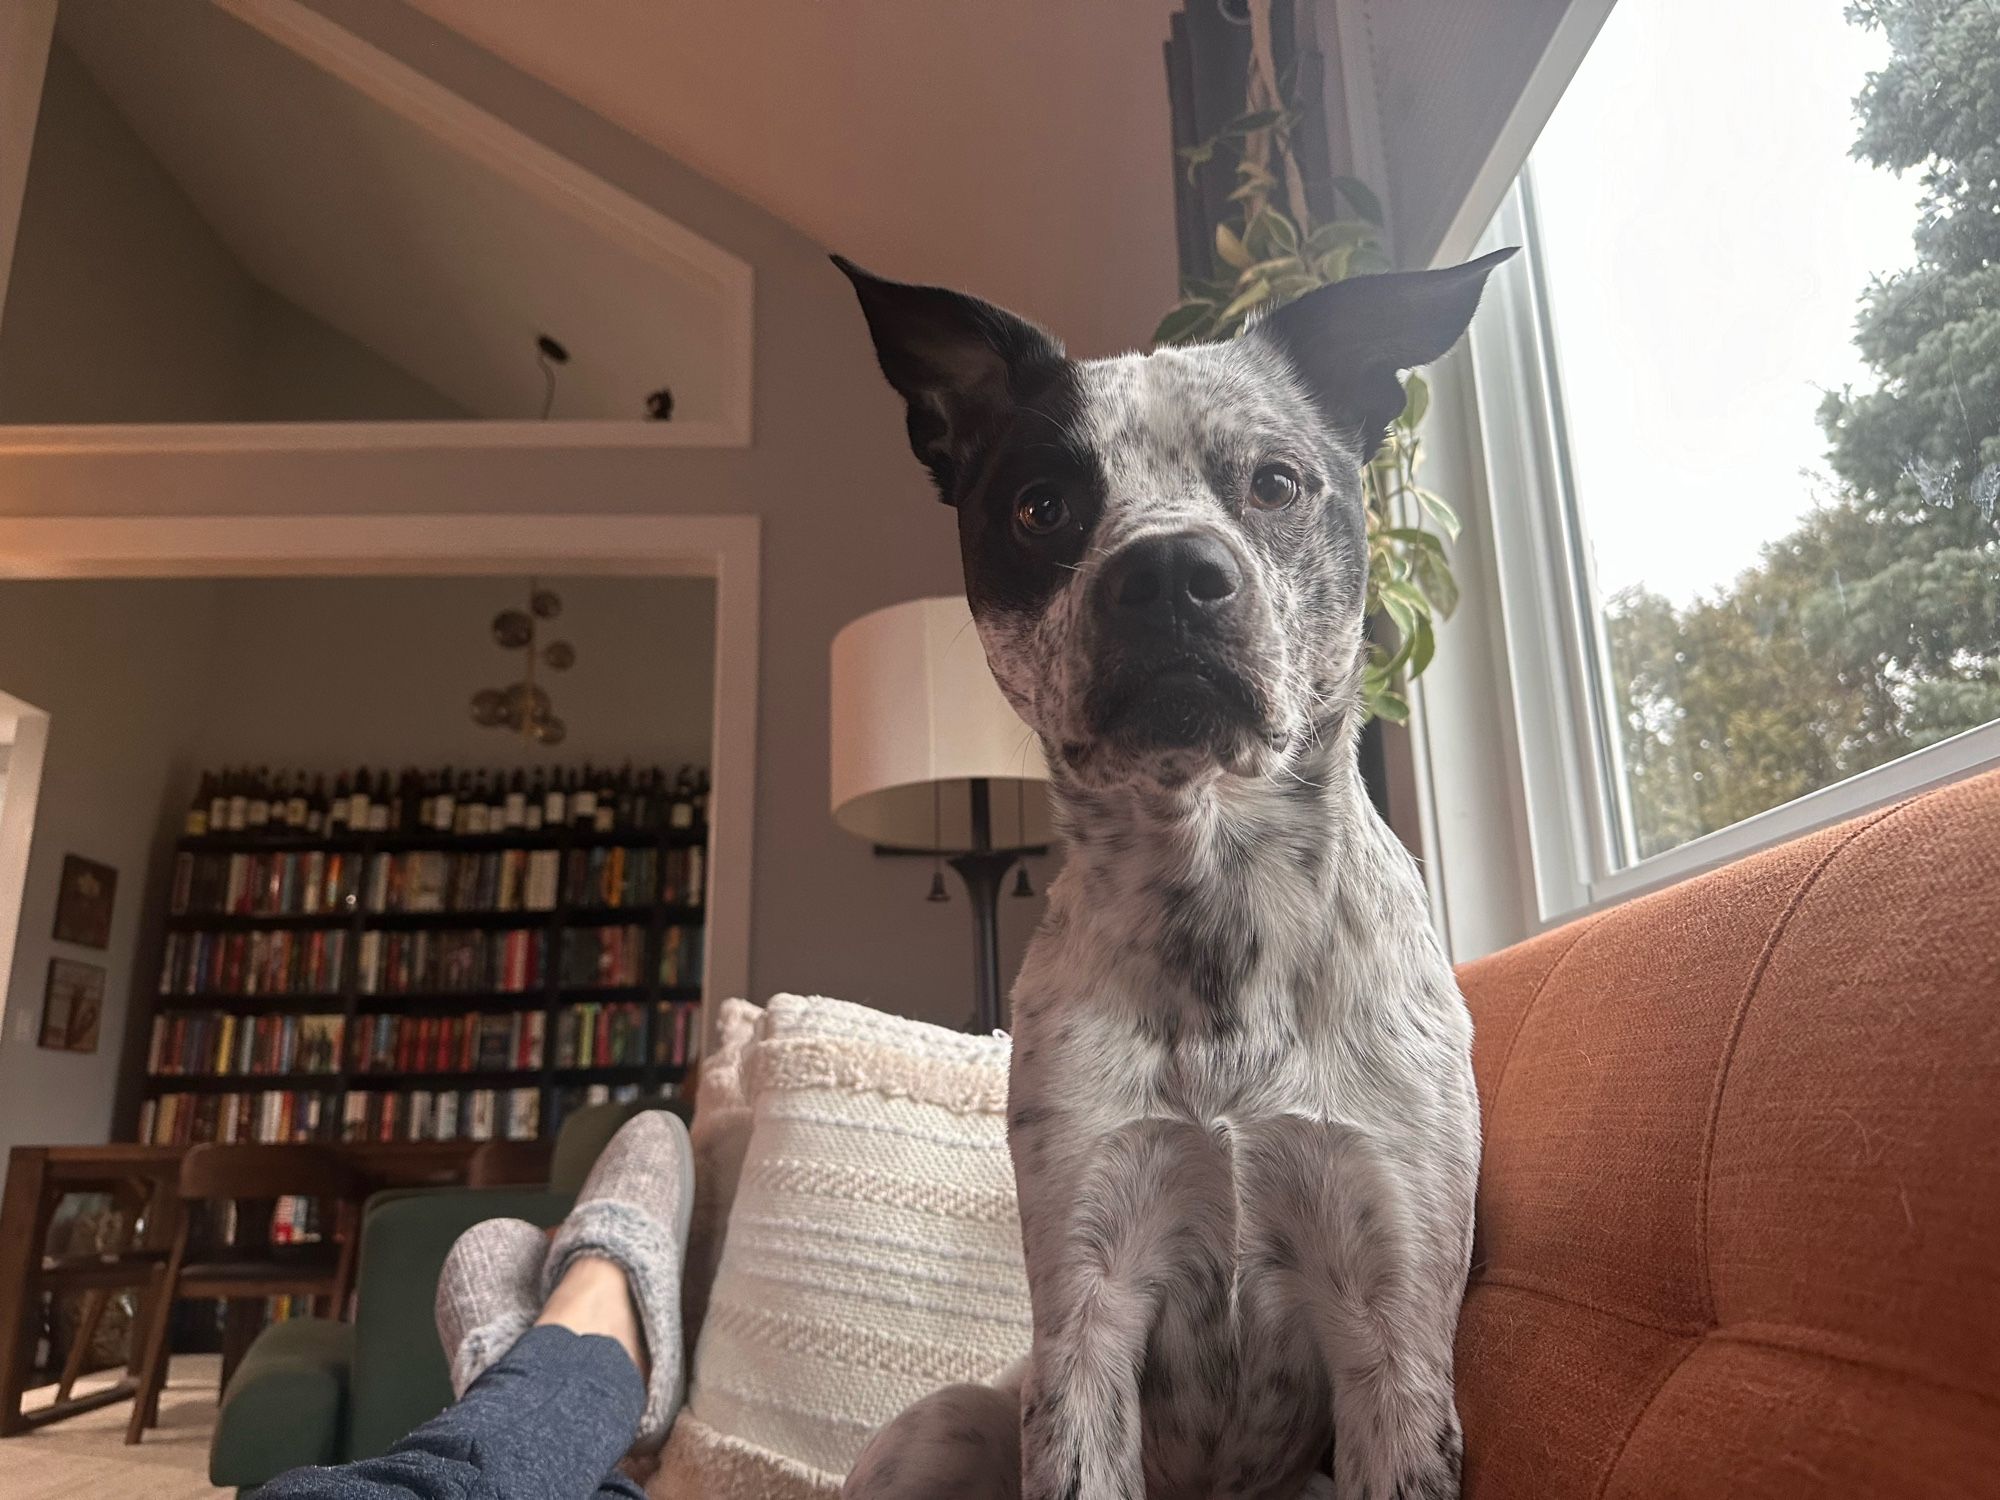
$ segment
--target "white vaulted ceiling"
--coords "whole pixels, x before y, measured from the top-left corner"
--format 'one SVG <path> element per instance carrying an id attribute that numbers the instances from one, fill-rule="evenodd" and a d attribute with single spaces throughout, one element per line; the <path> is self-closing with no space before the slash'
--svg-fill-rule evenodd
<path id="1" fill-rule="evenodd" d="M 250 276 L 481 417 L 535 417 L 545 396 L 533 338 L 546 330 L 567 344 L 573 360 L 558 376 L 555 416 L 641 418 L 647 393 L 670 385 L 679 422 L 727 417 L 730 381 L 747 381 L 747 291 L 734 307 L 726 283 L 744 268 L 705 244 L 710 271 L 616 240 L 515 177 L 484 164 L 215 6 L 185 0 L 62 0 L 57 32 Z"/>
<path id="2" fill-rule="evenodd" d="M 1176 0 L 408 0 L 412 5 L 827 245 L 886 275 L 956 284 L 1038 317 L 1085 354 L 1140 345 L 1174 296 L 1173 170 L 1162 47 Z"/>

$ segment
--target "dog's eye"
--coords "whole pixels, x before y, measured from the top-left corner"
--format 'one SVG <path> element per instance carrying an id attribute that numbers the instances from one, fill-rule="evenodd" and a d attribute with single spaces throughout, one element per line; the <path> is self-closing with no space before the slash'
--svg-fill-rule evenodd
<path id="1" fill-rule="evenodd" d="M 1298 473 L 1289 466 L 1281 463 L 1265 464 L 1256 470 L 1251 480 L 1251 497 L 1254 504 L 1260 508 L 1270 510 L 1282 510 L 1294 503 L 1302 493 L 1303 485 Z"/>
<path id="2" fill-rule="evenodd" d="M 1052 483 L 1038 482 L 1025 487 L 1016 498 L 1016 518 L 1023 531 L 1031 535 L 1041 536 L 1051 534 L 1067 524 L 1070 518 L 1069 508 L 1060 490 Z"/>

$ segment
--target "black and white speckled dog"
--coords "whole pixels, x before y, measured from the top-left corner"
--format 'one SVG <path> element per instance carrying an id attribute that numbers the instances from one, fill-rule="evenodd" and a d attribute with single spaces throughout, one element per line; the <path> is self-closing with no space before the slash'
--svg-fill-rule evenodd
<path id="1" fill-rule="evenodd" d="M 1456 1496 L 1462 1442 L 1453 1400 L 1452 1341 L 1470 1249 L 1479 1137 L 1466 1012 L 1433 933 L 1415 866 L 1370 807 L 1356 768 L 1366 551 L 1360 473 L 1404 401 L 1396 372 L 1438 358 L 1462 333 L 1501 254 L 1449 270 L 1353 279 L 1307 294 L 1236 342 L 1076 363 L 1042 330 L 973 297 L 879 280 L 848 264 L 887 379 L 907 401 L 910 441 L 958 516 L 968 596 L 993 672 L 1047 751 L 1068 858 L 1016 985 L 1009 1123 L 1033 1313 L 1033 1349 L 1018 1383 L 941 1390 L 877 1433 L 846 1482 L 853 1500 L 1026 1496 L 1026 1500 L 1285 1500 L 1329 1491 L 1320 1464 L 1332 1443 L 1331 1493 L 1345 1500 Z"/>

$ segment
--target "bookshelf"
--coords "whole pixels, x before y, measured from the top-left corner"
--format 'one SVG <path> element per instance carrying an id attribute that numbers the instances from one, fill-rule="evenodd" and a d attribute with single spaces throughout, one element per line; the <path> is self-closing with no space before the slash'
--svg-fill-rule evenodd
<path id="1" fill-rule="evenodd" d="M 599 830 L 576 826 L 480 833 L 413 831 L 198 833 L 179 838 L 151 1026 L 140 1141 L 533 1139 L 553 1133 L 568 1110 L 596 1099 L 674 1091 L 696 1060 L 700 1030 L 707 832 L 702 826 Z"/>

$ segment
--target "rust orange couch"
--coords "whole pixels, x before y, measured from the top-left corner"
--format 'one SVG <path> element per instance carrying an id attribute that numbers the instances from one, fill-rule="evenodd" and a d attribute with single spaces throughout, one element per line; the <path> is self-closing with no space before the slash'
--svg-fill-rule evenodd
<path id="1" fill-rule="evenodd" d="M 2000 1497 L 2000 773 L 1953 785 L 1568 926 L 1460 969 L 1477 1027 L 1475 1057 L 1486 1135 L 1473 1274 L 1457 1343 L 1468 1500 L 1568 1500 L 1572 1497 Z"/>

